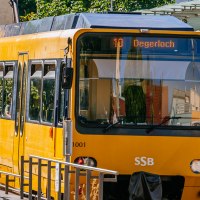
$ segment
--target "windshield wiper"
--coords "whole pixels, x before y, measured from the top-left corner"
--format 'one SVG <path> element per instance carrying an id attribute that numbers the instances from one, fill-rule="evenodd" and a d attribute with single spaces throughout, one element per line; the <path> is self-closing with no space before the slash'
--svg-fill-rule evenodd
<path id="1" fill-rule="evenodd" d="M 118 121 L 112 124 L 110 124 L 105 128 L 103 130 L 104 134 L 106 132 L 113 127 L 116 127 L 114 126 L 120 123 L 123 123 L 123 119 L 119 119 Z"/>
<path id="2" fill-rule="evenodd" d="M 146 130 L 147 135 L 148 134 L 154 130 L 155 129 L 161 126 L 169 121 L 169 120 L 174 119 L 180 119 L 184 117 L 165 117 L 161 123 L 157 125 L 153 126 Z"/>

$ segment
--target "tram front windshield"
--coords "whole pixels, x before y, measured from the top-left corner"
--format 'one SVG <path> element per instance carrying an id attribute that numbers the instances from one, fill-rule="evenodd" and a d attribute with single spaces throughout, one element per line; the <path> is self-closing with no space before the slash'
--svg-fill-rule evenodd
<path id="1" fill-rule="evenodd" d="M 129 125 L 136 124 L 144 126 L 149 125 L 180 126 L 200 126 L 200 40 L 196 38 L 156 36 L 151 37 L 125 34 L 88 33 L 83 35 L 78 39 L 77 48 L 77 58 L 78 90 L 77 113 L 79 122 L 86 126 L 91 123 L 100 125 L 120 123 L 118 124 Z"/>

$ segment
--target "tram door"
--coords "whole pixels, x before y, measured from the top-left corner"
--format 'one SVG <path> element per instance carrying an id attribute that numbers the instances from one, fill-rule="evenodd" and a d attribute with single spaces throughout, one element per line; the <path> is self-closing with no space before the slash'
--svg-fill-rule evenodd
<path id="1" fill-rule="evenodd" d="M 14 160 L 13 158 L 14 164 L 14 172 L 19 174 L 20 170 L 20 159 L 23 154 L 24 156 L 24 140 L 25 136 L 24 129 L 26 105 L 26 91 L 27 83 L 28 63 L 28 53 L 24 52 L 19 52 L 18 57 L 17 77 L 16 92 L 16 98 L 15 126 L 15 130 L 14 149 Z"/>

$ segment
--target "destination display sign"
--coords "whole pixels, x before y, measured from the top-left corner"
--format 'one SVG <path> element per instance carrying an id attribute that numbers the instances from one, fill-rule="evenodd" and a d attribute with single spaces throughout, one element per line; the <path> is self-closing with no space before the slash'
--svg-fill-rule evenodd
<path id="1" fill-rule="evenodd" d="M 90 54 L 95 52 L 95 54 L 114 54 L 118 55 L 119 54 L 123 56 L 127 54 L 130 58 L 132 56 L 140 60 L 142 55 L 145 60 L 145 56 L 162 55 L 168 56 L 168 60 L 171 55 L 177 56 L 181 56 L 178 58 L 185 60 L 190 59 L 190 55 L 196 55 L 196 59 L 200 54 L 200 39 L 196 38 L 178 37 L 170 35 L 170 37 L 159 35 L 143 36 L 131 34 L 110 34 L 112 33 L 104 34 L 100 34 L 94 33 L 92 34 L 88 34 L 81 43 L 81 47 L 80 47 L 83 52 L 89 52 Z M 167 59 L 167 57 L 154 57 L 154 59 Z M 178 59 L 174 58 L 170 57 L 170 59 Z"/>
<path id="2" fill-rule="evenodd" d="M 159 39 L 155 41 L 148 40 L 148 41 L 136 39 L 134 39 L 133 42 L 133 47 L 148 48 L 175 48 L 175 42 L 172 40 L 167 41 L 163 41 Z"/>
<path id="3" fill-rule="evenodd" d="M 163 38 L 162 39 L 148 38 L 137 38 L 132 40 L 132 46 L 135 48 L 147 48 L 145 49 L 152 48 L 166 48 L 170 49 L 175 48 L 175 41 L 171 39 L 167 39 Z M 127 46 L 127 42 L 123 39 L 125 38 L 120 37 L 118 38 L 113 38 L 113 45 L 115 48 L 120 47 L 118 48 L 123 48 L 125 43 Z"/>

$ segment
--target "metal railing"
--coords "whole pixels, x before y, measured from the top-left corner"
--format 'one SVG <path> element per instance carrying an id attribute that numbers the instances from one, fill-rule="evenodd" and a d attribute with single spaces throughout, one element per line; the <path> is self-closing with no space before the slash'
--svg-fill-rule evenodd
<path id="1" fill-rule="evenodd" d="M 22 185 L 22 181 L 24 183 L 24 179 L 29 179 L 28 177 L 24 176 L 22 178 L 22 173 L 21 175 L 13 173 L 2 171 L 0 171 L 0 174 L 4 174 L 5 176 L 5 194 L 8 194 L 9 188 L 10 188 L 9 183 L 11 182 L 15 182 L 15 177 L 16 178 L 19 178 L 20 180 L 20 198 L 23 199 L 24 193 L 22 188 L 27 184 L 23 184 Z M 14 179 L 10 179 L 10 177 L 13 177 Z"/>
<path id="2" fill-rule="evenodd" d="M 64 194 L 63 199 L 66 200 L 70 200 L 70 176 L 72 173 L 75 174 L 75 191 L 74 196 L 75 200 L 78 200 L 79 196 L 80 175 L 81 176 L 85 176 L 86 178 L 85 177 L 86 195 L 85 193 L 86 200 L 90 200 L 91 185 L 90 181 L 93 179 L 97 179 L 99 184 L 98 191 L 98 198 L 99 200 L 103 200 L 103 182 L 116 182 L 118 173 L 117 171 L 112 171 L 110 170 L 93 167 L 87 166 L 56 160 L 46 158 L 32 155 L 30 155 L 29 158 L 29 200 L 32 200 L 32 192 L 33 175 L 32 171 L 34 165 L 37 166 L 38 173 L 37 176 L 37 199 L 40 200 L 41 198 L 42 191 L 41 190 L 41 184 L 42 170 L 45 166 L 47 169 L 47 183 L 47 200 L 51 200 L 51 181 L 52 169 L 56 170 L 57 176 L 57 180 L 55 179 L 57 183 L 57 189 L 56 189 L 58 200 L 61 200 L 61 173 L 63 173 L 63 178 L 64 178 L 63 182 L 64 186 Z M 106 178 L 104 177 L 105 173 L 107 175 L 113 175 L 113 178 Z M 93 175 L 93 173 L 98 173 L 98 177 L 97 175 Z M 26 162 L 28 161 L 23 161 Z"/>
<path id="3" fill-rule="evenodd" d="M 71 192 L 70 188 L 71 174 L 74 174 L 74 185 L 75 183 L 74 199 L 77 200 L 79 199 L 79 195 L 80 177 L 85 175 L 85 199 L 90 200 L 91 184 L 91 180 L 98 179 L 98 200 L 103 200 L 103 182 L 116 182 L 117 178 L 118 172 L 105 169 L 87 166 L 56 160 L 37 156 L 33 155 L 29 155 L 29 160 L 24 160 L 24 156 L 21 156 L 21 170 L 20 175 L 3 171 L 0 171 L 0 174 L 5 174 L 6 178 L 5 185 L 5 193 L 8 194 L 9 188 L 9 183 L 15 181 L 15 177 L 20 179 L 20 198 L 23 199 L 24 197 L 24 186 L 28 186 L 29 188 L 28 192 L 29 200 L 32 200 L 33 196 L 33 167 L 35 166 L 37 173 L 34 173 L 37 179 L 37 199 L 40 200 L 42 199 L 42 178 L 48 179 L 47 180 L 46 196 L 47 200 L 51 200 L 52 196 L 51 191 L 52 177 L 52 171 L 54 168 L 55 174 L 55 179 L 54 177 L 55 185 L 55 192 L 57 192 L 57 199 L 60 200 L 62 195 L 61 190 L 61 182 L 64 188 L 63 200 L 70 200 L 70 196 Z M 27 169 L 29 177 L 24 176 L 25 171 L 24 167 L 26 163 L 28 164 Z M 104 175 L 112 175 L 112 178 L 105 178 Z M 42 173 L 45 166 L 47 171 L 43 174 Z M 29 184 L 25 183 L 25 179 L 29 179 Z M 14 177 L 14 179 L 10 179 L 10 177 Z"/>

